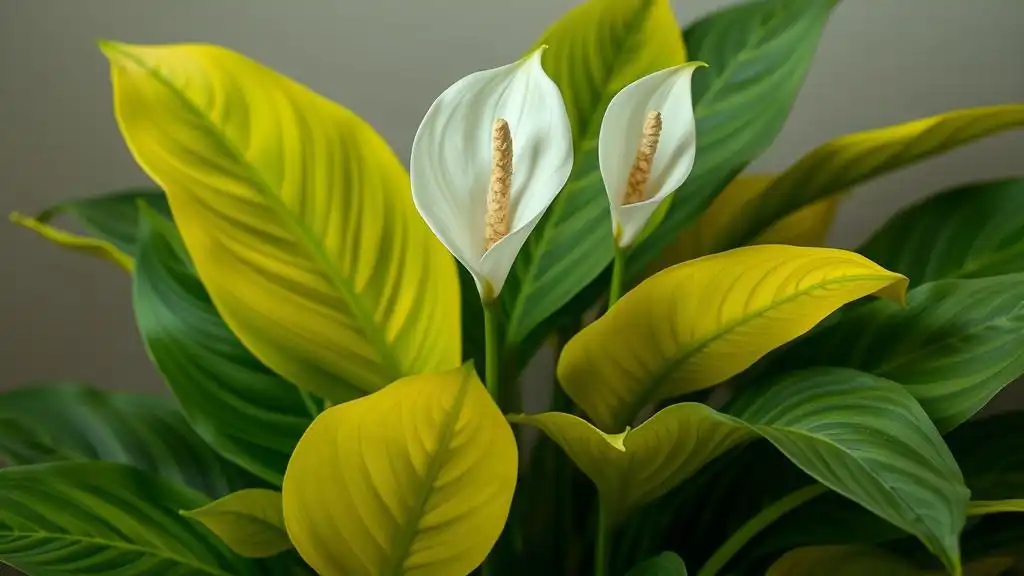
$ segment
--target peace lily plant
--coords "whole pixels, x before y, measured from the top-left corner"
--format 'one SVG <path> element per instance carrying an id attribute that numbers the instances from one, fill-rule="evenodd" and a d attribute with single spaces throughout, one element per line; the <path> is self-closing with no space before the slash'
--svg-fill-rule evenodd
<path id="1" fill-rule="evenodd" d="M 854 251 L 823 247 L 838 202 L 865 181 L 988 135 L 1024 125 L 1024 104 L 969 108 L 838 138 L 815 149 L 780 174 L 747 175 L 745 168 L 775 140 L 802 82 L 836 0 L 765 0 L 737 4 L 680 29 L 667 0 L 588 0 L 561 17 L 520 59 L 458 79 L 428 108 L 414 140 L 408 173 L 383 139 L 356 114 L 236 52 L 218 46 L 99 44 L 110 64 L 115 116 L 130 152 L 157 186 L 78 199 L 12 220 L 65 247 L 105 258 L 130 273 L 136 322 L 148 352 L 173 394 L 165 398 L 110 392 L 81 383 L 40 383 L 0 395 L 0 512 L 0 560 L 31 575 L 449 575 L 480 574 L 715 575 L 999 575 L 1012 569 L 1024 523 L 1024 413 L 977 414 L 1024 369 L 1024 179 L 1012 178 L 964 184 L 905 208 Z M 554 358 L 555 385 L 523 376 L 527 362 Z M 56 227 L 60 217 L 75 223 L 76 231 Z"/>

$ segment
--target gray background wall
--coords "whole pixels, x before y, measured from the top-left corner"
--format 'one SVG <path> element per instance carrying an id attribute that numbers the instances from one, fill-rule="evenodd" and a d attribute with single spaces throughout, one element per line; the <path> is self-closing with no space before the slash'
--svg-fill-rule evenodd
<path id="1" fill-rule="evenodd" d="M 466 73 L 513 61 L 551 21 L 577 2 L 566 0 L 250 0 L 245 2 L 101 0 L 0 0 L 0 212 L 34 211 L 64 199 L 148 182 L 126 151 L 112 118 L 106 63 L 92 44 L 96 37 L 143 43 L 209 41 L 237 49 L 303 82 L 360 113 L 406 158 L 422 114 L 439 92 Z M 923 2 L 888 0 L 846 0 L 835 12 L 793 114 L 775 145 L 753 169 L 778 170 L 821 142 L 844 133 L 893 123 L 958 107 L 1024 101 L 1024 0 L 930 0 Z M 39 379 L 80 378 L 110 387 L 155 390 L 161 386 L 139 343 L 131 314 L 128 276 L 111 265 L 65 252 L 6 222 L 0 228 L 0 389 Z M 833 245 L 853 247 L 898 207 L 943 187 L 975 179 L 1024 173 L 1024 131 L 995 137 L 864 186 L 843 207 L 833 234 Z M 730 2 L 718 0 L 674 0 L 677 17 L 683 24 Z"/>

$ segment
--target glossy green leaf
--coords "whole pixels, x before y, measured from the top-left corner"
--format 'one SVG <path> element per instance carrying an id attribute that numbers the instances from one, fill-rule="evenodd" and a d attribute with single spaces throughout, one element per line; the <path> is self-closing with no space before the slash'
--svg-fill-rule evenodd
<path id="1" fill-rule="evenodd" d="M 684 35 L 691 59 L 708 63 L 709 67 L 694 75 L 693 86 L 694 111 L 697 125 L 697 149 L 695 165 L 689 179 L 676 191 L 664 220 L 630 258 L 631 276 L 636 277 L 686 228 L 696 220 L 728 183 L 773 142 L 787 118 L 812 61 L 835 0 L 763 0 L 741 3 L 704 17 L 686 28 Z"/>
<path id="2" fill-rule="evenodd" d="M 649 559 L 636 566 L 629 571 L 626 576 L 687 576 L 687 570 L 684 562 L 677 554 L 670 552 L 666 552 Z"/>
<path id="3" fill-rule="evenodd" d="M 173 401 L 169 398 L 102 391 L 82 384 L 58 383 L 31 385 L 0 394 L 0 458 L 16 466 L 68 460 L 98 460 L 129 464 L 167 479 L 183 483 L 201 492 L 215 497 L 254 484 L 256 480 L 215 454 L 189 426 Z"/>
<path id="4" fill-rule="evenodd" d="M 80 576 L 150 576 L 154 575 L 243 576 L 257 573 L 255 565 L 231 553 L 200 525 L 178 514 L 178 510 L 198 507 L 206 501 L 200 495 L 163 479 L 123 465 L 104 462 L 69 462 L 0 469 L 0 560 L 29 574 L 47 575 L 72 574 Z"/>
<path id="5" fill-rule="evenodd" d="M 680 264 L 653 276 L 628 293 L 603 317 L 586 327 L 566 345 L 558 362 L 558 378 L 568 395 L 585 410 L 599 428 L 611 432 L 621 431 L 646 406 L 672 397 L 713 386 L 746 369 L 769 351 L 799 336 L 846 303 L 874 293 L 901 302 L 906 278 L 884 269 L 857 254 L 837 249 L 765 245 L 737 249 Z"/>
<path id="6" fill-rule="evenodd" d="M 784 555 L 768 571 L 766 576 L 880 576 L 947 576 L 947 571 L 923 569 L 894 554 L 875 548 L 860 546 L 821 546 L 796 549 Z M 1012 557 L 1007 558 L 989 558 L 965 565 L 962 576 L 1000 576 L 1016 563 Z"/>
<path id="7" fill-rule="evenodd" d="M 221 454 L 267 481 L 280 485 L 288 459 L 297 441 L 318 411 L 310 397 L 306 402 L 300 390 L 259 362 L 244 346 L 222 320 L 197 276 L 172 224 L 151 210 L 143 216 L 139 228 L 139 246 L 133 288 L 133 299 L 136 321 L 150 356 L 179 401 L 186 416 L 197 432 Z"/>
<path id="8" fill-rule="evenodd" d="M 264 489 L 248 489 L 229 494 L 200 508 L 182 513 L 186 516 L 200 522 L 218 537 L 233 551 L 242 556 L 252 558 L 262 558 L 271 556 L 292 548 L 285 528 L 281 492 Z"/>
<path id="9" fill-rule="evenodd" d="M 846 313 L 839 321 L 814 333 L 785 351 L 771 364 L 774 371 L 813 365 L 844 366 L 872 373 L 901 383 L 916 397 L 941 430 L 949 430 L 963 422 L 983 407 L 1005 386 L 1024 373 L 1024 273 L 987 278 L 941 281 L 922 285 L 909 292 L 907 308 L 875 302 Z"/>
<path id="10" fill-rule="evenodd" d="M 1024 179 L 1006 179 L 971 184 L 948 190 L 908 207 L 886 222 L 858 251 L 882 265 L 907 276 L 913 285 L 949 278 L 976 278 L 1024 271 Z"/>
<path id="11" fill-rule="evenodd" d="M 138 46 L 102 41 L 101 48 L 111 64 L 115 114 L 128 147 L 139 164 L 166 192 L 180 233 L 202 281 L 225 323 L 258 359 L 296 385 L 338 402 L 381 388 L 402 375 L 451 368 L 461 361 L 458 277 L 452 258 L 414 210 L 407 173 L 384 141 L 364 120 L 299 84 L 227 48 L 198 44 Z"/>
<path id="12" fill-rule="evenodd" d="M 132 188 L 107 194 L 74 199 L 47 208 L 36 217 L 40 222 L 51 224 L 61 216 L 65 216 L 78 224 L 91 236 L 111 243 L 128 256 L 134 258 L 137 252 L 139 211 L 140 205 L 144 205 L 163 217 L 170 219 L 171 213 L 165 194 L 157 188 Z"/>
<path id="13" fill-rule="evenodd" d="M 469 573 L 484 560 L 506 523 L 516 482 L 518 462 L 514 435 L 469 363 L 455 370 L 406 377 L 371 395 L 329 408 L 315 420 L 300 441 L 288 465 L 283 487 L 285 522 L 289 536 L 302 557 L 320 574 L 438 576 Z"/>
<path id="14" fill-rule="evenodd" d="M 618 522 L 638 506 L 660 496 L 724 452 L 758 436 L 767 439 L 789 459 L 821 483 L 916 536 L 950 567 L 959 566 L 958 535 L 964 523 L 968 493 L 953 457 L 917 402 L 898 384 L 851 370 L 828 368 L 795 373 L 742 393 L 731 416 L 716 412 L 703 404 L 683 403 L 664 408 L 635 429 L 610 436 L 575 416 L 555 412 L 509 416 L 510 421 L 536 426 L 549 435 L 594 482 L 612 523 Z"/>
<path id="15" fill-rule="evenodd" d="M 723 234 L 715 250 L 722 250 L 743 245 L 752 240 L 777 221 L 806 206 L 888 172 L 996 133 L 1024 126 L 1024 103 L 963 109 L 883 128 L 846 135 L 823 145 L 809 153 L 779 176 L 766 190 L 746 205 L 746 217 L 734 219 L 729 230 Z"/>
<path id="16" fill-rule="evenodd" d="M 501 295 L 502 307 L 507 318 L 506 341 L 513 347 L 525 340 L 530 332 L 592 281 L 612 261 L 613 245 L 610 213 L 597 162 L 597 140 L 605 109 L 612 97 L 628 84 L 648 74 L 686 62 L 685 49 L 668 0 L 587 0 L 567 13 L 544 33 L 536 44 L 549 46 L 543 57 L 544 69 L 561 90 L 572 127 L 575 152 L 574 170 L 566 186 L 551 205 L 520 253 Z"/>

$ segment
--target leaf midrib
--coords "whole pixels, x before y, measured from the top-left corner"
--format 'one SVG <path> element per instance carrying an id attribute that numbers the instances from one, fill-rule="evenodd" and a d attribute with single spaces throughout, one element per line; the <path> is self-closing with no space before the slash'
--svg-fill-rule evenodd
<path id="1" fill-rule="evenodd" d="M 348 281 L 337 273 L 326 254 L 309 229 L 291 213 L 275 193 L 273 188 L 227 136 L 220 129 L 185 93 L 160 71 L 150 66 L 143 60 L 130 52 L 114 48 L 120 55 L 129 59 L 162 85 L 199 119 L 209 134 L 234 156 L 234 160 L 247 172 L 259 194 L 279 217 L 281 221 L 305 247 L 324 275 L 346 301 L 356 317 L 365 337 L 374 345 L 381 357 L 381 361 L 391 372 L 391 381 L 405 374 L 402 367 L 383 334 L 378 330 L 364 304 L 353 287 L 348 285 Z M 366 392 L 372 392 L 376 389 L 362 389 Z"/>
<path id="2" fill-rule="evenodd" d="M 625 418 L 631 418 L 651 402 L 651 398 L 661 389 L 664 381 L 668 379 L 678 370 L 680 366 L 708 346 L 737 328 L 762 316 L 769 311 L 810 293 L 832 285 L 864 281 L 889 279 L 895 282 L 895 278 L 881 274 L 863 274 L 839 277 L 811 285 L 801 290 L 795 291 L 780 299 L 774 301 L 743 316 L 723 325 L 709 335 L 692 343 L 650 380 L 648 385 L 642 388 L 642 394 L 636 396 L 637 400 L 630 406 Z M 696 391 L 713 385 L 681 392 Z M 622 423 L 616 420 L 615 425 L 618 426 Z"/>
<path id="3" fill-rule="evenodd" d="M 168 551 L 146 547 L 121 541 L 107 540 L 101 538 L 40 531 L 26 531 L 0 530 L 0 535 L 16 538 L 42 538 L 54 540 L 63 540 L 103 546 L 128 552 L 140 553 L 171 561 L 181 565 L 197 569 L 204 573 L 216 576 L 232 576 L 231 574 L 220 569 L 197 563 L 195 561 L 172 554 Z"/>

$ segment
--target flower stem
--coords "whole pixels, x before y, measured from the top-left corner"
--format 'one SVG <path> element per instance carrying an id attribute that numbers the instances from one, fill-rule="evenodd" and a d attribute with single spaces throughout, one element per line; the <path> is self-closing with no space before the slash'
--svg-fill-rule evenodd
<path id="1" fill-rule="evenodd" d="M 626 255 L 623 249 L 616 247 L 614 256 L 612 276 L 609 294 L 609 298 L 608 307 L 611 308 L 618 300 L 621 296 L 623 287 Z"/>
<path id="2" fill-rule="evenodd" d="M 699 571 L 697 576 L 716 576 L 721 569 L 725 567 L 737 552 L 752 539 L 782 516 L 812 499 L 827 492 L 828 488 L 821 484 L 814 484 L 795 491 L 772 503 L 740 527 L 726 542 L 721 545 Z"/>
<path id="3" fill-rule="evenodd" d="M 602 498 L 598 498 L 597 528 L 594 561 L 594 572 L 595 576 L 607 576 L 609 555 L 608 542 L 610 529 L 608 523 L 607 510 Z"/>
<path id="4" fill-rule="evenodd" d="M 485 335 L 485 384 L 488 391 L 496 403 L 500 403 L 500 368 L 499 364 L 500 338 L 500 328 L 499 324 L 500 306 L 497 300 L 483 304 Z"/>

